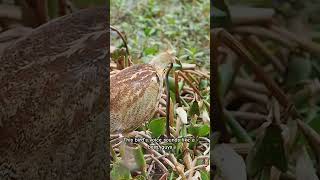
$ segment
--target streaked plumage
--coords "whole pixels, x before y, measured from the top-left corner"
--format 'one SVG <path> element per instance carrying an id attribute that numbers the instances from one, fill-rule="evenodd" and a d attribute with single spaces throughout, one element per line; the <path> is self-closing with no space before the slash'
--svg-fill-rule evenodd
<path id="1" fill-rule="evenodd" d="M 57 18 L 34 29 L 29 33 L 11 43 L 2 52 L 0 56 L 0 162 L 0 180 L 10 179 L 106 179 L 105 164 L 106 158 L 104 150 L 105 136 L 105 128 L 104 124 L 109 113 L 106 109 L 107 103 L 106 90 L 109 79 L 106 60 L 107 56 L 107 39 L 106 22 L 108 18 L 108 7 L 92 8 L 84 9 L 62 17 Z"/>
<path id="2" fill-rule="evenodd" d="M 173 56 L 170 52 L 166 52 L 160 54 L 153 59 L 150 64 L 135 65 L 124 69 L 110 77 L 110 112 L 111 116 L 110 121 L 110 125 L 111 133 L 125 133 L 133 130 L 140 126 L 145 122 L 151 119 L 155 112 L 159 102 L 159 100 L 163 91 L 163 80 L 168 64 L 173 61 Z"/>

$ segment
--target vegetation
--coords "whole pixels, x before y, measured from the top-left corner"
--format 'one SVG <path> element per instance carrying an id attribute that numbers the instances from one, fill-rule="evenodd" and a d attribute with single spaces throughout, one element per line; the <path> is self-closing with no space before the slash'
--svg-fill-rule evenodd
<path id="1" fill-rule="evenodd" d="M 215 117 L 216 133 L 220 135 L 219 141 L 212 149 L 213 163 L 217 170 L 214 172 L 215 178 L 223 176 L 232 179 L 318 179 L 320 172 L 319 165 L 320 153 L 319 148 L 320 132 L 319 69 L 320 46 L 317 42 L 318 26 L 319 20 L 315 14 L 319 9 L 315 7 L 313 1 L 252 1 L 234 1 L 229 5 L 222 1 L 213 4 L 214 15 L 211 20 L 214 26 L 212 35 L 214 39 L 212 52 L 214 56 L 214 74 L 210 77 L 217 78 L 213 86 L 217 88 L 215 107 L 221 107 L 216 110 Z M 234 6 L 241 3 L 242 7 Z"/>
<path id="2" fill-rule="evenodd" d="M 138 2 L 133 0 L 128 1 L 122 0 L 113 0 L 111 3 L 111 24 L 123 32 L 127 38 L 129 48 L 131 53 L 132 59 L 136 60 L 141 59 L 145 62 L 151 59 L 150 56 L 155 55 L 164 50 L 173 48 L 176 52 L 176 56 L 183 62 L 196 63 L 208 66 L 209 64 L 209 17 L 210 6 L 208 1 L 201 0 L 199 1 L 165 1 L 143 0 Z M 113 40 L 114 45 L 118 47 L 122 45 L 122 42 L 115 43 Z"/>
<path id="3" fill-rule="evenodd" d="M 123 137 L 116 135 L 112 136 L 113 160 L 111 166 L 112 178 L 117 179 L 125 178 L 146 179 L 185 179 L 189 177 L 209 179 L 209 163 L 210 143 L 209 139 L 210 123 L 209 113 L 210 101 L 209 93 L 210 89 L 209 58 L 209 21 L 210 5 L 208 1 L 160 1 L 148 0 L 136 1 L 112 0 L 111 5 L 111 25 L 121 32 L 127 42 L 129 55 L 126 51 L 125 43 L 119 37 L 117 33 L 111 33 L 111 54 L 112 60 L 110 65 L 112 70 L 111 74 L 116 73 L 122 69 L 133 64 L 148 63 L 155 55 L 168 49 L 174 50 L 178 61 L 169 75 L 169 88 L 164 91 L 170 91 L 170 101 L 166 101 L 165 94 L 161 100 L 158 112 L 153 119 L 143 127 L 136 130 Z M 171 134 L 177 142 L 164 142 L 166 137 L 165 125 L 167 112 L 169 114 Z M 136 143 L 125 143 L 125 139 L 130 137 L 139 138 L 144 138 L 148 140 Z M 170 111 L 165 110 L 170 102 Z M 161 142 L 150 142 L 160 138 Z M 123 163 L 124 161 L 128 162 L 128 158 L 133 163 Z M 156 147 L 163 147 L 168 149 L 160 149 Z"/>

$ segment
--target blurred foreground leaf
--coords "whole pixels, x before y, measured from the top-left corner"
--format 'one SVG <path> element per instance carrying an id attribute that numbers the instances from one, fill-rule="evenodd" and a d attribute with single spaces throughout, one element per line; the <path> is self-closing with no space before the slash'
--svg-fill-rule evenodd
<path id="1" fill-rule="evenodd" d="M 117 162 L 113 164 L 113 167 L 110 173 L 111 179 L 116 180 L 124 180 L 131 179 L 131 177 L 130 170 L 126 167 L 120 162 Z"/>
<path id="2" fill-rule="evenodd" d="M 313 164 L 304 146 L 303 148 L 301 148 L 297 159 L 296 166 L 296 174 L 297 180 L 319 180 L 316 174 L 316 172 L 313 166 Z"/>
<path id="3" fill-rule="evenodd" d="M 135 161 L 137 164 L 139 168 L 142 172 L 143 175 L 146 176 L 146 162 L 144 158 L 144 154 L 143 153 L 140 145 L 138 145 L 134 150 L 134 155 Z"/>
<path id="4" fill-rule="evenodd" d="M 221 175 L 224 180 L 246 180 L 247 178 L 246 170 L 246 166 L 244 161 L 241 156 L 236 153 L 229 145 L 225 144 L 217 144 L 213 150 L 213 151 L 212 155 L 214 163 L 221 172 Z"/>
<path id="5" fill-rule="evenodd" d="M 266 129 L 262 138 L 258 140 L 248 156 L 248 171 L 250 176 L 253 176 L 262 171 L 265 167 L 269 167 L 274 166 L 276 167 L 283 172 L 286 172 L 288 168 L 287 156 L 286 155 L 284 147 L 284 143 L 283 138 L 281 133 L 282 131 L 280 127 L 274 124 L 270 124 Z"/>

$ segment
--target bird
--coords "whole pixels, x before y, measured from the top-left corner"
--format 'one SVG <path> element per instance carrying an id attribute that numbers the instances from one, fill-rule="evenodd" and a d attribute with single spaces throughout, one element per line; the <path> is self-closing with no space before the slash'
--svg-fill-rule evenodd
<path id="1" fill-rule="evenodd" d="M 113 134 L 117 133 L 124 134 L 132 131 L 139 127 L 144 123 L 148 121 L 153 117 L 164 89 L 163 86 L 164 78 L 169 69 L 168 66 L 174 61 L 175 57 L 173 51 L 168 50 L 155 56 L 148 64 L 138 64 L 130 66 L 111 76 L 110 77 L 110 133 Z"/>
<path id="2" fill-rule="evenodd" d="M 106 62 L 108 51 L 107 39 L 108 33 L 105 28 L 108 12 L 107 7 L 94 7 L 85 9 L 57 18 L 30 31 L 22 37 L 13 41 L 0 53 L 0 179 L 107 179 L 105 169 L 106 158 L 104 148 L 106 137 L 105 131 L 107 131 L 104 125 L 108 116 L 107 107 L 109 103 L 106 90 L 109 82 L 108 64 Z"/>

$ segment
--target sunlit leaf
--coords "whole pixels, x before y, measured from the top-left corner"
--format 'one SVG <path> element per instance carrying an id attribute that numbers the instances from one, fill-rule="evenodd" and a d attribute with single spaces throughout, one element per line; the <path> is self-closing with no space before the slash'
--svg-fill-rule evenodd
<path id="1" fill-rule="evenodd" d="M 194 124 L 196 125 L 192 125 L 188 127 L 188 133 L 192 134 L 194 136 L 200 137 L 207 136 L 209 134 L 210 130 L 209 126 L 206 124 Z"/>
<path id="2" fill-rule="evenodd" d="M 199 132 L 198 136 L 201 137 L 207 136 L 209 134 L 210 130 L 210 128 L 208 124 L 204 124 L 200 126 Z"/>
<path id="3" fill-rule="evenodd" d="M 201 170 L 200 172 L 201 176 L 201 179 L 204 180 L 210 180 L 210 177 L 208 176 L 210 176 L 208 172 L 206 171 Z"/>
<path id="4" fill-rule="evenodd" d="M 149 47 L 144 49 L 144 54 L 147 55 L 154 55 L 158 53 L 158 48 L 153 46 L 154 47 Z"/>

